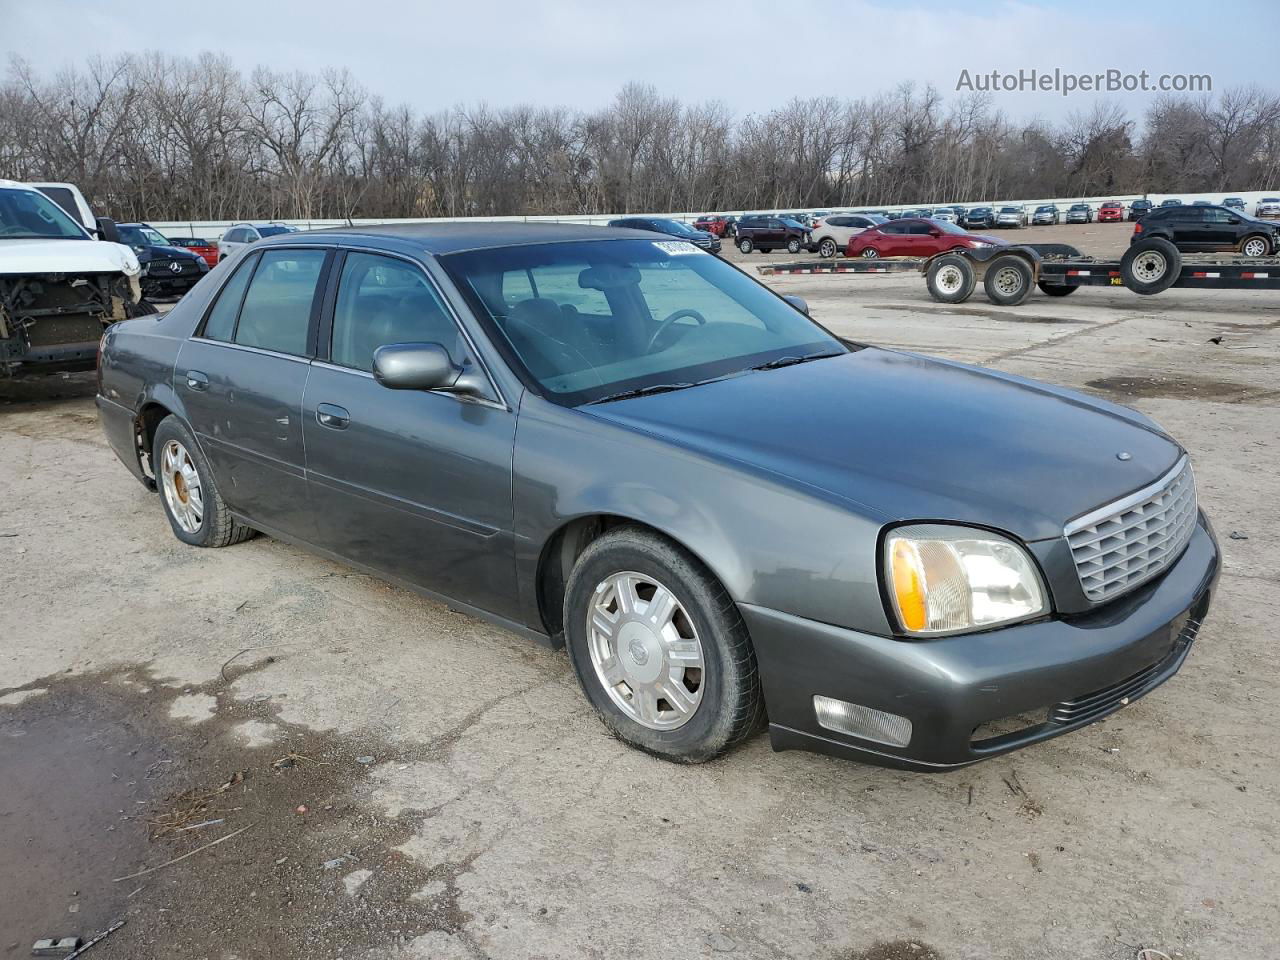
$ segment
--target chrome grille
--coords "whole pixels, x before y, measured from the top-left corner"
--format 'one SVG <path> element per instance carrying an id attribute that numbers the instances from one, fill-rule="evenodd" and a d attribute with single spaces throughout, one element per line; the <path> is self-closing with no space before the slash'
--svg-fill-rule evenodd
<path id="1" fill-rule="evenodd" d="M 1130 496 L 1101 508 L 1068 524 L 1064 531 L 1071 548 L 1078 576 L 1086 597 L 1093 602 L 1103 602 L 1128 591 L 1159 573 L 1177 557 L 1189 542 L 1196 522 L 1197 506 L 1194 478 L 1189 462 L 1185 455 L 1172 470 L 1154 484 Z"/>

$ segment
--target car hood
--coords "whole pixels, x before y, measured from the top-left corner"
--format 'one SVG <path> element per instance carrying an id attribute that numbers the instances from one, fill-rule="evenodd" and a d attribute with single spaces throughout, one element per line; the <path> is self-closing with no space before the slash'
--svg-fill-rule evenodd
<path id="1" fill-rule="evenodd" d="M 125 245 L 88 239 L 0 239 L 0 275 L 43 273 L 123 273 L 129 276 L 137 276 L 140 271 L 139 262 L 133 251 Z"/>
<path id="2" fill-rule="evenodd" d="M 165 259 L 198 259 L 198 255 L 190 249 L 171 245 L 148 245 L 138 249 L 138 256 L 140 260 Z"/>
<path id="3" fill-rule="evenodd" d="M 738 466 L 761 471 L 846 502 L 881 522 L 924 519 L 962 522 L 1005 530 L 1027 541 L 1060 537 L 1065 522 L 1154 482 L 1177 462 L 1182 449 L 1141 413 L 1064 389 L 966 365 L 869 347 L 841 357 L 739 376 L 679 391 L 583 407 L 583 412 Z"/>
<path id="4" fill-rule="evenodd" d="M 981 235 L 971 234 L 966 238 L 971 241 L 976 241 L 986 243 L 992 245 L 1007 245 L 1008 241 L 1004 238 L 987 235 Z"/>

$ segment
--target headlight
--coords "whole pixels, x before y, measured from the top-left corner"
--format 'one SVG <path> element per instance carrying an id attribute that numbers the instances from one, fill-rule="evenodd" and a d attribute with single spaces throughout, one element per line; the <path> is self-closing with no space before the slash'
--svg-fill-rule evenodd
<path id="1" fill-rule="evenodd" d="M 971 241 L 970 246 L 974 248 L 983 248 L 988 247 L 993 245 L 986 242 L 978 241 Z"/>
<path id="2" fill-rule="evenodd" d="M 907 635 L 932 636 L 975 630 L 1035 617 L 1048 612 L 1046 595 L 1035 564 L 1025 550 L 1005 537 L 983 530 L 943 524 L 916 524 L 893 529 L 885 539 L 884 574 L 888 595 L 899 626 Z"/>

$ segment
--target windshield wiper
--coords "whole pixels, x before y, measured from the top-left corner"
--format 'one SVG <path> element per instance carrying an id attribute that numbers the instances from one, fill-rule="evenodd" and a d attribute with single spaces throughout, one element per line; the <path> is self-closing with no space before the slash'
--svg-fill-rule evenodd
<path id="1" fill-rule="evenodd" d="M 777 358 L 749 368 L 754 371 L 775 369 L 802 363 L 841 355 L 841 353 L 832 351 L 824 351 L 803 355 L 790 355 Z"/>
<path id="2" fill-rule="evenodd" d="M 655 384 L 622 391 L 589 401 L 585 405 L 605 403 L 613 401 L 674 391 L 698 385 L 709 381 L 691 381 L 684 382 L 661 384 Z"/>

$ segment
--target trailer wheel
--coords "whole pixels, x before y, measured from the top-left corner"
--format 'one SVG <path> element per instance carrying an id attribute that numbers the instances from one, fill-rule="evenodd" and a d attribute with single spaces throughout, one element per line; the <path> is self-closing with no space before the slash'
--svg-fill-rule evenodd
<path id="1" fill-rule="evenodd" d="M 1043 294 L 1052 297 L 1065 297 L 1075 292 L 1079 286 L 1060 284 L 1049 284 L 1041 280 L 1037 285 Z"/>
<path id="2" fill-rule="evenodd" d="M 976 276 L 971 263 L 964 256 L 949 254 L 934 259 L 929 265 L 926 275 L 927 288 L 931 296 L 935 301 L 954 304 L 962 303 L 969 299 L 976 285 Z"/>
<path id="3" fill-rule="evenodd" d="M 1029 295 L 1033 285 L 1034 277 L 1031 267 L 1024 258 L 1014 255 L 1005 255 L 996 258 L 987 268 L 984 279 L 984 288 L 990 301 L 998 305 L 1015 306 L 1023 302 Z"/>
<path id="4" fill-rule="evenodd" d="M 753 247 L 753 243 L 751 239 L 747 237 L 744 237 L 738 240 L 737 246 L 741 253 L 746 254 L 751 254 Z"/>
<path id="5" fill-rule="evenodd" d="M 1240 250 L 1244 256 L 1252 258 L 1259 258 L 1267 256 L 1270 252 L 1270 243 L 1267 238 L 1261 235 L 1249 235 L 1241 244 Z"/>
<path id="6" fill-rule="evenodd" d="M 1153 237 L 1138 242 L 1129 247 L 1122 258 L 1120 268 L 1122 282 L 1127 288 L 1140 295 L 1155 295 L 1170 287 L 1180 275 L 1182 263 L 1181 256 L 1175 245 L 1163 238 Z"/>

